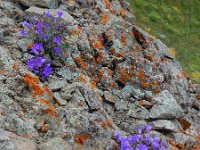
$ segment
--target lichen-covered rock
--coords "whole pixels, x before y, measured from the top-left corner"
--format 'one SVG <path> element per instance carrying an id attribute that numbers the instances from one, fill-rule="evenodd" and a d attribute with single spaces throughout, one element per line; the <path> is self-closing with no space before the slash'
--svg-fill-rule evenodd
<path id="1" fill-rule="evenodd" d="M 6 134 L 10 135 L 18 138 L 11 138 L 4 140 L 0 140 L 0 149 L 17 149 L 15 145 L 22 149 L 54 149 L 73 149 L 98 150 L 110 148 L 116 149 L 117 142 L 112 139 L 112 135 L 117 131 L 122 132 L 126 135 L 134 134 L 137 127 L 142 126 L 149 123 L 153 125 L 155 131 L 151 131 L 166 139 L 171 138 L 178 143 L 187 143 L 187 141 L 197 144 L 200 129 L 199 122 L 200 118 L 199 105 L 199 95 L 197 86 L 192 85 L 189 77 L 182 69 L 180 64 L 174 60 L 168 49 L 168 47 L 159 40 L 145 32 L 135 24 L 134 16 L 130 11 L 130 4 L 122 0 L 111 1 L 107 0 L 47 0 L 35 1 L 17 0 L 17 4 L 3 0 L 0 4 L 0 45 L 0 127 L 2 130 L 0 134 L 0 138 Z M 55 72 L 45 80 L 42 81 L 27 69 L 26 63 L 29 58 L 34 56 L 27 53 L 27 39 L 19 36 L 19 32 L 22 28 L 21 23 L 22 19 L 31 20 L 33 16 L 37 15 L 41 16 L 48 11 L 57 18 L 57 12 L 62 10 L 63 14 L 62 20 L 66 25 L 64 33 L 66 33 L 63 42 L 68 45 L 64 49 L 62 67 L 55 67 Z M 22 145 L 18 145 L 18 141 L 22 141 Z"/>
<path id="2" fill-rule="evenodd" d="M 8 71 L 12 71 L 12 69 L 14 62 L 10 55 L 9 50 L 6 48 L 2 46 L 0 46 L 0 69 L 3 70 Z"/>
<path id="3" fill-rule="evenodd" d="M 41 150 L 68 150 L 73 149 L 71 145 L 69 144 L 61 138 L 54 138 L 52 139 L 51 139 L 47 142 L 40 145 L 39 148 Z"/>
<path id="4" fill-rule="evenodd" d="M 119 101 L 120 100 L 118 96 L 113 94 L 111 93 L 113 92 L 108 91 L 104 91 L 104 96 L 106 101 L 108 101 L 112 103 L 115 103 Z"/>
<path id="5" fill-rule="evenodd" d="M 58 92 L 54 92 L 56 93 L 53 93 L 54 98 L 57 103 L 62 106 L 66 105 L 67 103 L 64 99 L 63 100 L 61 96 Z"/>
<path id="6" fill-rule="evenodd" d="M 154 119 L 172 119 L 182 117 L 184 114 L 182 109 L 178 104 L 174 98 L 169 92 L 170 91 L 164 90 L 166 91 L 163 91 L 159 94 L 156 96 L 152 98 L 154 103 L 155 103 L 151 110 L 150 111 L 150 117 Z"/>
<path id="7" fill-rule="evenodd" d="M 21 52 L 27 52 L 27 51 L 29 44 L 33 43 L 34 42 L 30 39 L 19 39 L 17 43 L 18 47 L 23 51 Z"/>
<path id="8" fill-rule="evenodd" d="M 47 12 L 48 10 L 48 9 L 41 8 L 35 7 L 31 7 L 25 11 L 24 14 L 24 19 L 29 20 L 33 18 L 33 17 L 37 15 L 40 16 Z M 63 15 L 62 19 L 65 23 L 70 25 L 75 24 L 77 24 L 77 21 L 75 20 L 74 19 L 68 12 L 64 11 L 63 11 Z M 50 13 L 54 16 L 52 17 L 57 17 L 57 15 L 58 11 L 62 11 L 61 9 L 50 9 L 50 11 L 49 9 Z"/>
<path id="9" fill-rule="evenodd" d="M 127 116 L 128 116 L 139 119 L 149 119 L 150 117 L 149 112 L 145 107 L 134 105 L 136 104 L 132 104 L 127 114 Z"/>
<path id="10" fill-rule="evenodd" d="M 36 6 L 48 8 L 57 8 L 58 6 L 58 2 L 60 1 L 56 0 L 17 0 L 17 1 L 26 6 L 32 7 L 30 6 Z"/>
<path id="11" fill-rule="evenodd" d="M 154 128 L 154 129 L 162 131 L 164 130 L 176 132 L 177 131 L 177 127 L 175 126 L 175 122 L 168 120 L 155 120 L 157 121 L 153 121 L 152 124 Z"/>
<path id="12" fill-rule="evenodd" d="M 9 132 L 5 130 L 0 129 L 0 149 L 5 150 L 28 150 L 26 149 L 33 150 L 37 150 L 36 144 L 32 141 L 25 138 L 23 138 L 11 132 Z"/>

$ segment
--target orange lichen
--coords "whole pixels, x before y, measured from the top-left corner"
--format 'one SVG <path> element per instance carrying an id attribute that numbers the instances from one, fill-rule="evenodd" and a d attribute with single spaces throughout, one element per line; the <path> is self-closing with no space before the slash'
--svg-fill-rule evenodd
<path id="1" fill-rule="evenodd" d="M 177 143 L 176 146 L 177 148 L 182 149 L 184 148 L 184 145 L 181 143 Z"/>
<path id="2" fill-rule="evenodd" d="M 78 134 L 75 136 L 75 140 L 76 144 L 81 145 L 83 145 L 85 141 L 89 139 L 90 135 L 89 137 L 89 134 L 85 133 L 85 134 L 80 135 L 82 134 Z"/>
<path id="3" fill-rule="evenodd" d="M 146 76 L 143 71 L 144 70 L 139 70 L 138 73 L 139 71 L 138 77 L 140 81 L 144 81 L 145 83 L 146 79 Z"/>
<path id="4" fill-rule="evenodd" d="M 196 97 L 199 101 L 200 99 L 200 95 L 199 93 Z"/>
<path id="5" fill-rule="evenodd" d="M 15 63 L 13 66 L 13 70 L 18 71 L 19 71 L 20 67 L 18 67 Z"/>
<path id="6" fill-rule="evenodd" d="M 112 128 L 113 126 L 111 121 L 107 119 L 107 120 L 104 121 L 101 125 L 102 128 L 107 128 L 108 127 Z"/>
<path id="7" fill-rule="evenodd" d="M 109 19 L 109 15 L 108 14 L 104 14 L 101 19 L 101 24 L 106 25 Z"/>
<path id="8" fill-rule="evenodd" d="M 47 133 L 49 129 L 48 123 L 47 125 L 45 122 L 43 122 L 39 130 L 39 131 L 43 133 Z"/>
<path id="9" fill-rule="evenodd" d="M 95 83 L 91 80 L 89 80 L 90 84 L 90 88 L 93 90 L 97 88 L 96 83 Z"/>
<path id="10" fill-rule="evenodd" d="M 42 98 L 36 98 L 36 100 L 40 103 L 45 105 L 49 105 L 50 102 L 48 102 L 50 101 Z"/>
<path id="11" fill-rule="evenodd" d="M 62 137 L 63 139 L 67 139 L 69 136 L 68 132 L 67 134 L 66 132 Z"/>
<path id="12" fill-rule="evenodd" d="M 177 130 L 176 133 L 184 133 L 184 131 L 182 130 Z"/>
<path id="13" fill-rule="evenodd" d="M 196 141 L 200 143 L 200 134 L 195 137 Z"/>
<path id="14" fill-rule="evenodd" d="M 99 112 L 103 115 L 106 115 L 105 111 L 103 111 Z"/>
<path id="15" fill-rule="evenodd" d="M 78 107 L 82 107 L 83 105 L 83 101 L 81 100 L 77 102 Z"/>
<path id="16" fill-rule="evenodd" d="M 123 51 L 119 53 L 115 56 L 121 58 L 125 56 L 126 54 L 127 53 Z"/>
<path id="17" fill-rule="evenodd" d="M 53 118 L 58 118 L 59 117 L 57 113 L 55 112 L 56 108 L 54 106 L 50 105 L 49 105 L 47 109 L 45 111 L 47 114 Z"/>
<path id="18" fill-rule="evenodd" d="M 38 95 L 43 96 L 45 94 L 44 90 L 40 87 L 38 83 L 41 81 L 36 77 L 31 76 L 30 74 L 25 74 L 23 77 L 24 82 L 26 83 L 33 92 L 33 93 L 35 96 Z"/>
<path id="19" fill-rule="evenodd" d="M 182 71 L 181 72 L 182 76 L 187 79 L 190 80 L 190 78 L 188 74 L 186 72 Z"/>
<path id="20" fill-rule="evenodd" d="M 139 34 L 141 33 L 136 30 L 133 30 L 134 37 L 139 41 L 144 41 L 144 38 L 142 34 Z"/>
<path id="21" fill-rule="evenodd" d="M 98 35 L 99 36 L 95 35 L 96 39 L 91 39 L 90 42 L 92 45 L 93 49 L 99 50 L 100 49 L 104 48 L 102 39 L 100 39 L 102 38 Z"/>
<path id="22" fill-rule="evenodd" d="M 84 83 L 88 82 L 87 81 L 87 78 L 86 80 L 85 75 L 81 75 L 80 77 L 80 81 Z"/>
<path id="23" fill-rule="evenodd" d="M 123 46 L 126 46 L 127 45 L 126 40 L 126 38 L 123 34 L 121 37 L 121 42 Z"/>
<path id="24" fill-rule="evenodd" d="M 169 142 L 170 145 L 175 146 L 176 146 L 176 144 L 174 140 L 172 139 L 170 139 Z"/>
<path id="25" fill-rule="evenodd" d="M 108 8 L 111 13 L 111 8 L 112 4 L 111 3 L 109 0 L 103 0 L 104 4 L 105 3 L 107 10 Z"/>
<path id="26" fill-rule="evenodd" d="M 119 13 L 119 15 L 123 16 L 121 17 L 126 17 L 127 16 L 127 12 L 123 9 L 120 9 L 118 13 Z"/>
<path id="27" fill-rule="evenodd" d="M 123 75 L 119 77 L 118 80 L 119 82 L 125 85 L 127 82 L 128 81 L 125 77 L 125 75 L 124 77 Z"/>
<path id="28" fill-rule="evenodd" d="M 143 82 L 141 82 L 141 87 L 146 88 L 150 87 L 149 86 L 147 83 Z"/>
<path id="29" fill-rule="evenodd" d="M 191 125 L 188 121 L 182 118 L 179 118 L 177 119 L 178 121 L 182 126 L 183 130 L 187 130 Z"/>
<path id="30" fill-rule="evenodd" d="M 179 80 L 181 80 L 181 76 L 178 74 L 177 73 L 176 78 Z"/>
<path id="31" fill-rule="evenodd" d="M 150 61 L 154 61 L 154 58 L 150 52 L 149 53 L 148 51 L 147 56 Z"/>
<path id="32" fill-rule="evenodd" d="M 82 60 L 84 59 L 78 58 L 74 58 L 75 61 L 81 68 L 86 69 L 87 67 L 86 63 Z"/>
<path id="33" fill-rule="evenodd" d="M 44 91 L 49 95 L 47 96 L 52 96 L 52 91 L 45 85 L 43 85 L 43 86 Z"/>
<path id="34" fill-rule="evenodd" d="M 162 91 L 157 87 L 155 91 L 155 94 L 158 94 Z"/>
<path id="35" fill-rule="evenodd" d="M 19 118 L 22 118 L 24 115 L 22 113 L 18 113 L 20 114 L 17 114 Z"/>
<path id="36" fill-rule="evenodd" d="M 196 144 L 193 146 L 193 150 L 199 150 L 199 146 L 200 145 Z"/>
<path id="37" fill-rule="evenodd" d="M 29 44 L 28 42 L 27 49 L 32 49 L 34 44 L 34 42 L 30 42 Z"/>
<path id="38" fill-rule="evenodd" d="M 114 88 L 118 87 L 117 86 L 115 82 L 110 82 L 109 85 L 109 87 Z"/>
<path id="39" fill-rule="evenodd" d="M 111 49 L 111 50 L 108 51 L 113 55 L 115 54 L 115 49 Z"/>
<path id="40" fill-rule="evenodd" d="M 146 103 L 144 102 L 146 101 L 142 100 L 140 102 L 139 100 L 139 105 L 140 105 L 148 109 L 151 109 L 153 106 L 154 105 Z"/>
<path id="41" fill-rule="evenodd" d="M 30 74 L 25 74 L 23 77 L 23 78 L 26 83 L 26 80 L 28 84 L 29 82 L 27 81 L 31 80 L 32 82 L 39 83 L 40 82 L 39 78 L 31 76 Z"/>

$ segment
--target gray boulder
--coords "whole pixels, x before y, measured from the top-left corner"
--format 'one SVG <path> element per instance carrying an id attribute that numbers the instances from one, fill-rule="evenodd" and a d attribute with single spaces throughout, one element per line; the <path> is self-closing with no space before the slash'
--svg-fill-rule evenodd
<path id="1" fill-rule="evenodd" d="M 66 150 L 70 149 L 69 150 L 73 148 L 67 143 L 67 142 L 60 138 L 54 138 L 52 139 L 51 139 L 47 142 L 40 145 L 39 149 L 42 150 Z"/>
<path id="2" fill-rule="evenodd" d="M 28 7 L 34 6 L 38 6 L 48 8 L 57 8 L 58 6 L 58 0 L 16 0 L 26 6 L 30 6 Z"/>
<path id="3" fill-rule="evenodd" d="M 154 103 L 155 103 L 151 110 L 150 111 L 150 117 L 154 119 L 173 119 L 181 117 L 184 115 L 182 108 L 179 106 L 177 102 L 173 96 L 169 91 L 165 90 L 156 96 L 152 98 Z"/>
<path id="4" fill-rule="evenodd" d="M 152 124 L 154 128 L 154 129 L 161 130 L 166 130 L 175 132 L 177 128 L 176 127 L 175 123 L 173 121 L 169 120 L 155 120 L 157 121 L 153 121 Z"/>
<path id="5" fill-rule="evenodd" d="M 20 137 L 15 134 L 11 132 L 9 132 L 5 130 L 0 129 L 0 149 L 3 150 L 28 150 L 26 149 L 31 150 L 37 150 L 37 149 L 34 142 L 25 138 Z"/>
<path id="6" fill-rule="evenodd" d="M 31 7 L 25 11 L 24 14 L 24 18 L 27 20 L 29 20 L 33 18 L 33 16 L 40 16 L 49 11 L 55 19 L 57 17 L 57 13 L 58 11 L 62 11 L 63 12 L 62 21 L 63 19 L 64 23 L 69 24 L 77 24 L 77 20 L 76 22 L 73 17 L 67 12 L 60 9 L 46 9 L 35 7 Z"/>

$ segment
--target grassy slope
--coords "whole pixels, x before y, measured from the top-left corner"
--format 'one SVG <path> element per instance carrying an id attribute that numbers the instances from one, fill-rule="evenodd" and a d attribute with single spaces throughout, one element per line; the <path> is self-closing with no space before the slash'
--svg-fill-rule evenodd
<path id="1" fill-rule="evenodd" d="M 175 49 L 176 55 L 176 59 L 181 62 L 184 69 L 192 78 L 195 82 L 200 83 L 200 0 L 126 0 L 133 5 L 133 10 L 136 16 L 137 24 L 151 34 L 161 39 L 167 46 Z"/>

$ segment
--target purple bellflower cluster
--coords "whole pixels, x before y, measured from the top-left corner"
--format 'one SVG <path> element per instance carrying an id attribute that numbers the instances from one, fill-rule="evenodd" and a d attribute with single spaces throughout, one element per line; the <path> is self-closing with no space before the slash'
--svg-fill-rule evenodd
<path id="1" fill-rule="evenodd" d="M 34 16 L 31 22 L 24 21 L 23 24 L 23 29 L 20 33 L 20 36 L 25 37 L 23 36 L 28 36 L 32 38 L 34 42 L 29 52 L 34 56 L 28 60 L 27 63 L 28 69 L 34 73 L 40 76 L 44 79 L 54 72 L 52 70 L 53 64 L 50 62 L 55 61 L 60 61 L 59 57 L 62 55 L 62 38 L 63 30 L 65 29 L 65 25 L 62 21 L 63 12 L 59 11 L 56 18 L 51 15 L 49 11 L 45 13 L 44 14 L 44 15 L 40 17 Z"/>
<path id="2" fill-rule="evenodd" d="M 152 126 L 150 125 L 146 125 L 146 127 L 142 128 L 137 128 L 137 134 L 128 136 L 126 137 L 120 137 L 122 136 L 118 133 L 115 134 L 115 138 L 120 145 L 120 150 L 169 150 L 167 143 L 160 139 L 155 135 L 151 135 L 148 133 L 152 130 Z"/>

